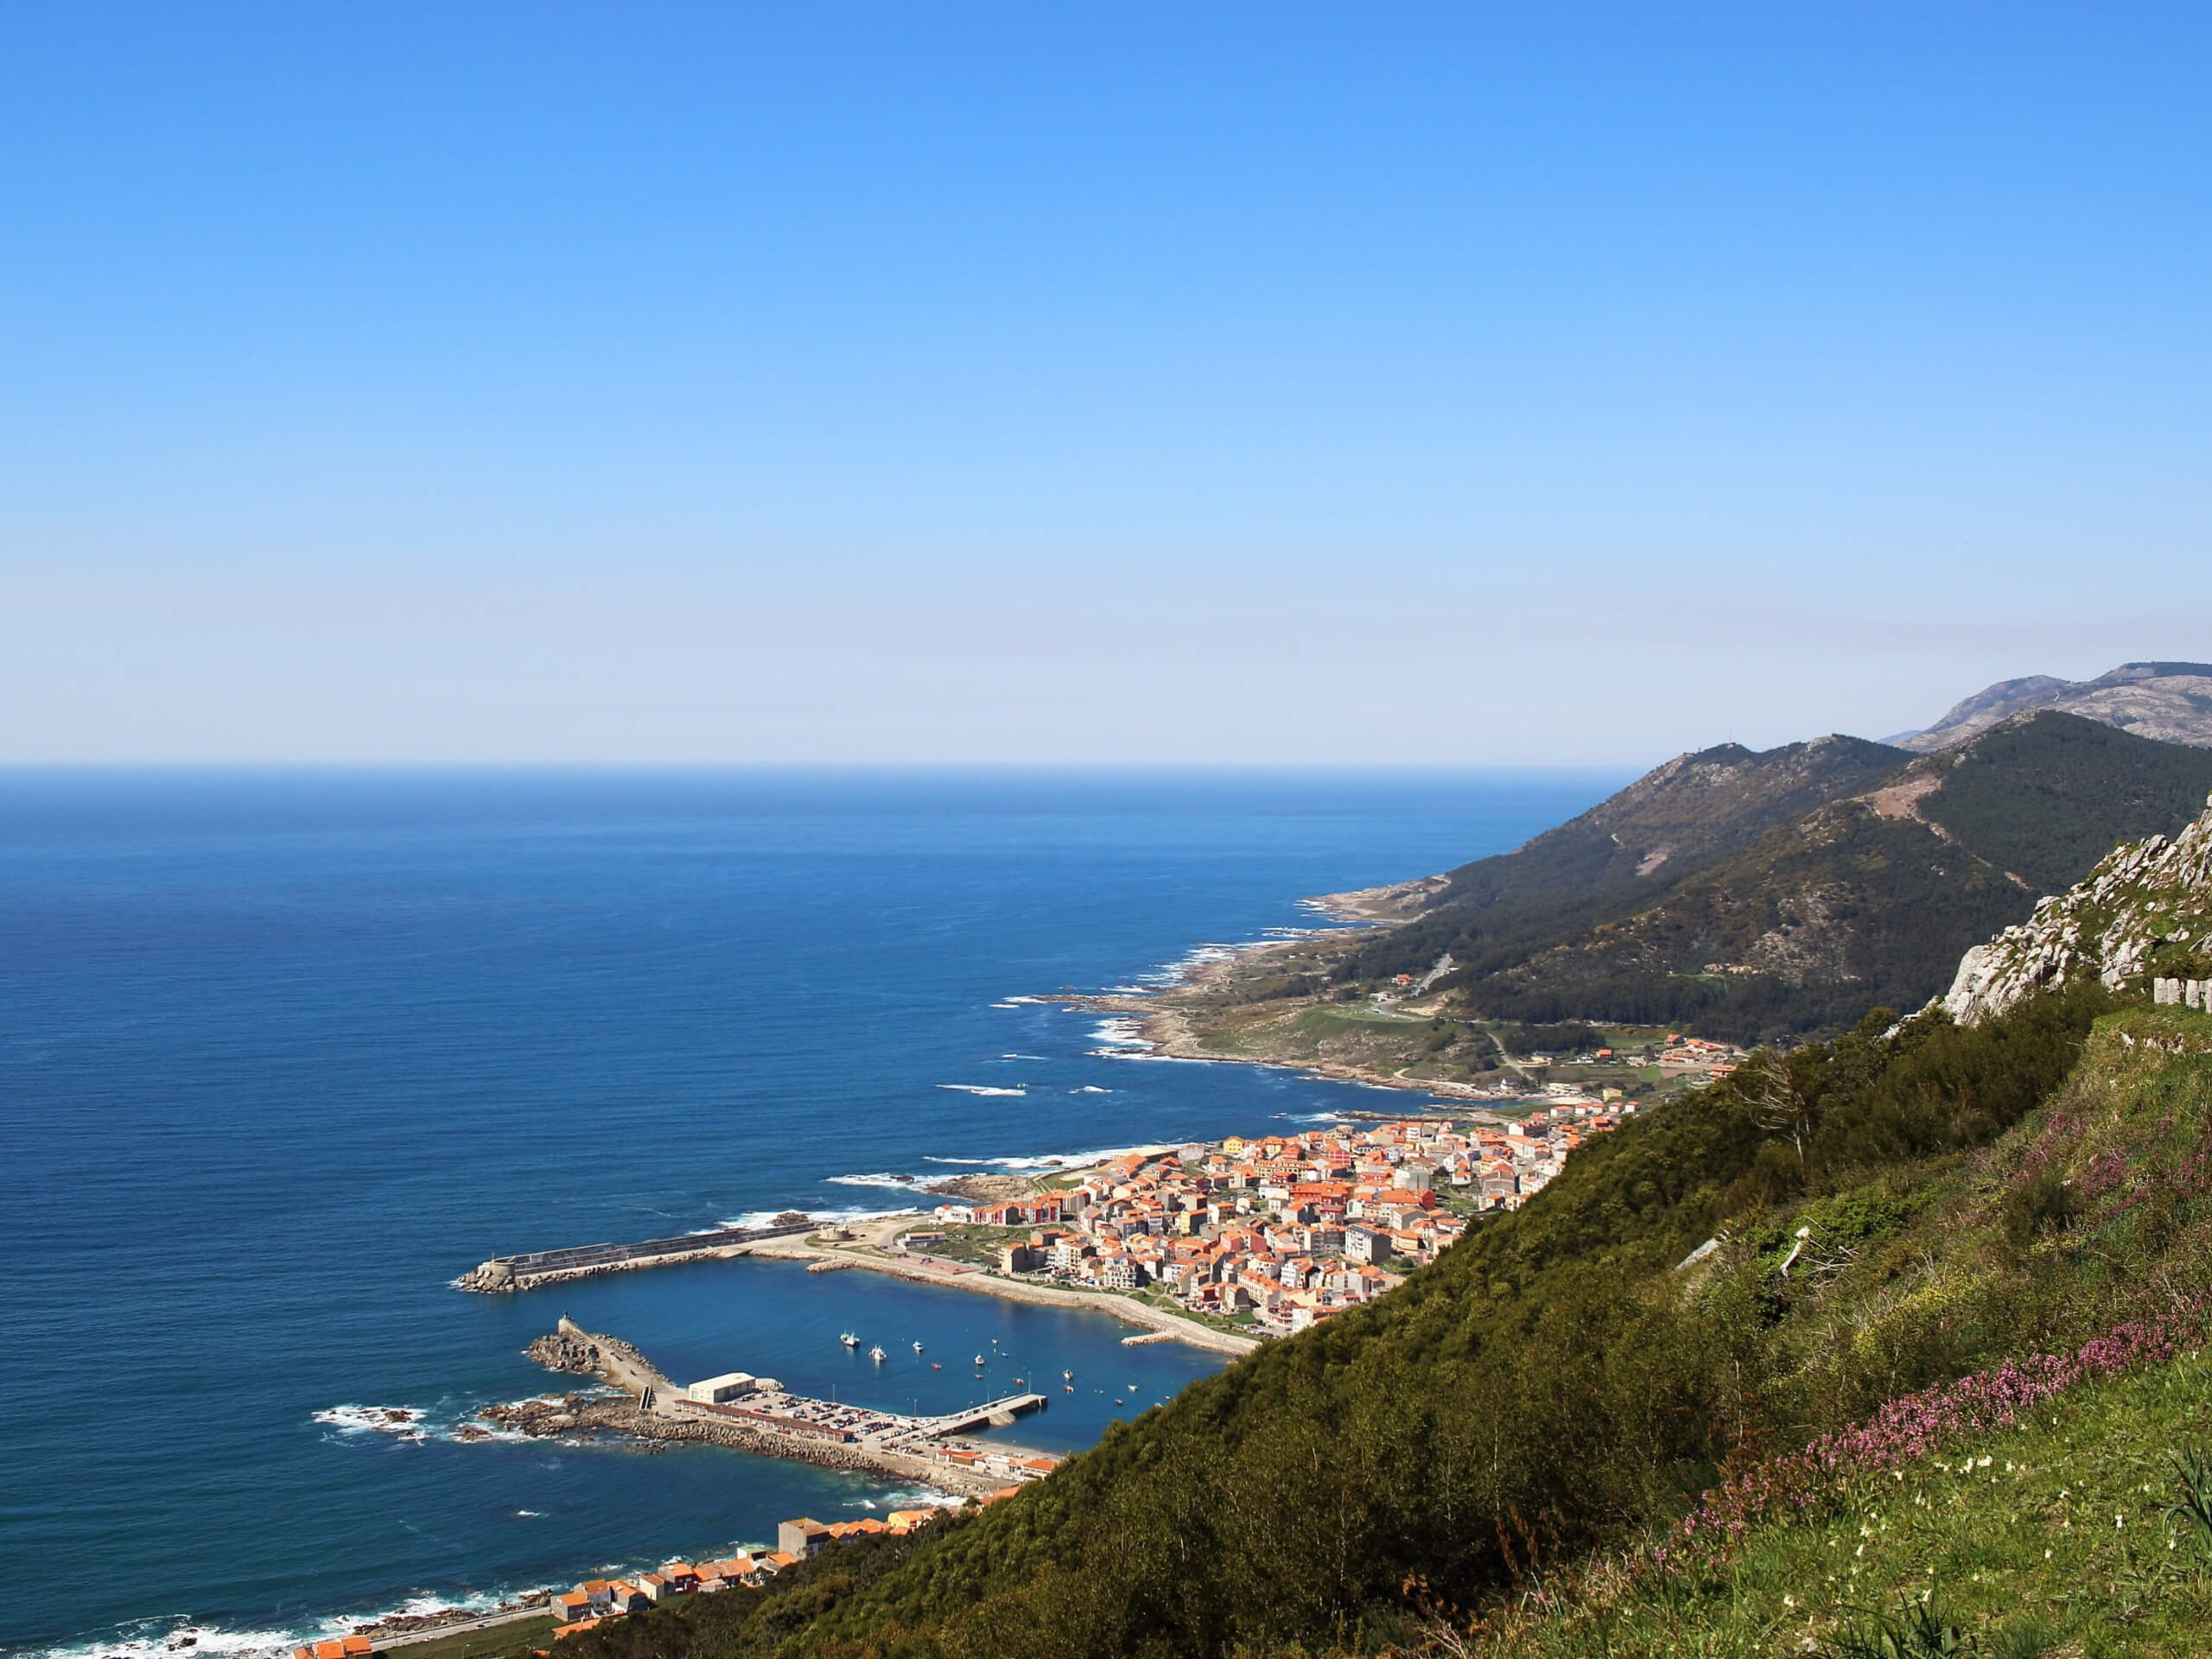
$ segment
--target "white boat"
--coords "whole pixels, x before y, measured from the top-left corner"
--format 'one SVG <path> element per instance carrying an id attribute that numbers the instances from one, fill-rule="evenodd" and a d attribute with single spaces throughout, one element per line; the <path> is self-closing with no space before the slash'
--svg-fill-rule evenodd
<path id="1" fill-rule="evenodd" d="M 1064 1370 L 1063 1374 L 1064 1382 L 1071 1381 L 1073 1374 L 1071 1370 Z"/>
<path id="2" fill-rule="evenodd" d="M 849 1348 L 858 1348 L 860 1340 L 855 1334 L 847 1332 L 841 1334 L 839 1339 L 842 1344 Z"/>
<path id="3" fill-rule="evenodd" d="M 980 1353 L 974 1357 L 974 1363 L 980 1368 L 984 1365 L 986 1362 L 983 1355 Z"/>
<path id="4" fill-rule="evenodd" d="M 876 1363 L 880 1363 L 886 1360 L 887 1357 L 885 1351 L 880 1345 L 872 1347 L 869 1351 L 869 1357 Z"/>
<path id="5" fill-rule="evenodd" d="M 912 1343 L 912 1351 L 918 1354 L 924 1351 L 924 1344 L 918 1339 Z"/>

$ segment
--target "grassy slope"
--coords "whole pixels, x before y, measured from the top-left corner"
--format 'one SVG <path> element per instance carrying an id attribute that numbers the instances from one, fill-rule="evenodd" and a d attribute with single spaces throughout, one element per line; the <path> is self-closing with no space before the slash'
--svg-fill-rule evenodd
<path id="1" fill-rule="evenodd" d="M 523 1643 L 533 1647 L 545 1643 L 560 1619 L 551 1615 L 495 1624 L 484 1629 L 402 1643 L 387 1650 L 404 1659 L 487 1659 L 491 1656 L 512 1653 Z"/>
<path id="2" fill-rule="evenodd" d="M 1962 1436 L 1897 1466 L 1843 1476 L 1825 1485 L 1802 1518 L 1774 1519 L 1679 1572 L 1626 1574 L 1615 1564 L 1561 1574 L 1547 1596 L 1491 1608 L 1480 1650 L 1498 1656 L 1770 1655 L 1814 1643 L 1840 1652 L 1853 1626 L 1931 1586 L 1952 1622 L 1998 1651 L 2091 1654 L 2196 1654 L 2212 1624 L 2212 1535 L 2164 1513 L 2180 1495 L 2172 1459 L 2180 1447 L 2212 1441 L 2212 1375 L 2199 1339 L 2174 1360 L 2065 1393 L 2017 1427 Z M 1776 1324 L 1779 1375 L 1823 1389 L 1840 1370 L 1879 1376 L 1898 1353 L 1992 1323 L 2011 1327 L 2012 1341 L 1968 1344 L 1989 1351 L 2061 1349 L 2122 1311 L 2202 1328 L 2212 1262 L 2212 1019 L 2181 1009 L 2136 1009 L 2107 1019 L 2068 1089 L 1987 1151 L 1963 1159 L 1916 1195 L 1916 1217 L 1820 1286 L 1779 1292 L 1802 1303 Z M 1776 1250 L 1792 1229 L 1763 1227 L 1701 1294 L 1749 1291 L 1776 1306 Z M 2043 1176 L 2063 1178 L 2065 1198 L 2037 1227 L 2019 1198 Z M 1777 1221 L 1812 1220 L 1833 1233 L 1833 1201 Z"/>
<path id="3" fill-rule="evenodd" d="M 1499 1609 L 1475 1649 L 1497 1659 L 1669 1659 L 1690 1653 L 1718 1659 L 1756 1659 L 1792 1651 L 1850 1652 L 1850 1635 L 1926 1592 L 1931 1610 L 1993 1655 L 2183 1656 L 2201 1654 L 2212 1624 L 2212 1544 L 2202 1530 L 2165 1513 L 2180 1492 L 2171 1459 L 2177 1446 L 2203 1440 L 2212 1425 L 2212 1365 L 2198 1350 L 2170 1364 L 2084 1388 L 2029 1424 L 1967 1438 L 1906 1471 L 1840 1480 L 1815 1517 L 1757 1528 L 1728 1558 L 1694 1572 L 1637 1583 L 1601 1578 L 1555 1610 Z"/>

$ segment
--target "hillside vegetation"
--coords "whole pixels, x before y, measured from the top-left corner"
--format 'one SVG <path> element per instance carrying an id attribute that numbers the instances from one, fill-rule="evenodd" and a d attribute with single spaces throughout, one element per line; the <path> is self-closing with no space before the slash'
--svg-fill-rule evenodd
<path id="1" fill-rule="evenodd" d="M 1132 1422 L 1011 1498 L 900 1541 L 836 1548 L 760 1588 L 664 1607 L 571 1640 L 572 1659 L 1110 1659 L 1414 1654 L 2058 1654 L 2183 1652 L 2208 1600 L 2190 1503 L 2212 1529 L 2212 1472 L 2183 1431 L 2207 1385 L 2198 1361 L 2212 1300 L 2212 1014 L 2146 1001 L 2140 971 L 2063 978 L 1957 1021 L 1939 1004 L 1903 1021 L 1879 1009 L 1832 1041 L 1759 1053 L 1731 1075 L 1586 1145 L 1521 1210 L 1489 1220 L 1388 1296 L 1261 1350 Z M 2150 932 L 2212 894 L 2211 810 L 2177 840 L 2122 848 L 2049 912 L 2087 912 L 2126 888 L 2107 958 L 2149 961 Z M 2088 1535 L 2109 1502 L 2113 1537 Z"/>
<path id="2" fill-rule="evenodd" d="M 2026 714 L 1939 753 L 1907 760 L 1897 751 L 1860 746 L 1901 763 L 1847 795 L 1814 805 L 1731 850 L 1715 851 L 1717 835 L 1700 842 L 1697 868 L 1632 891 L 1619 885 L 1617 865 L 1577 909 L 1546 898 L 1547 887 L 1521 871 L 1560 868 L 1593 831 L 1586 828 L 1548 849 L 1545 841 L 1453 874 L 1449 896 L 1425 918 L 1363 942 L 1348 970 L 1364 976 L 1410 970 L 1448 950 L 1457 969 L 1445 982 L 1472 1012 L 1493 1020 L 1692 1025 L 1705 1034 L 1749 1041 L 1845 1027 L 1874 1006 L 1915 1007 L 1944 989 L 1963 950 L 2029 916 L 2036 899 L 2081 880 L 2117 842 L 2180 830 L 2212 791 L 2212 751 L 2150 741 L 2067 714 Z M 1650 799 L 1671 798 L 1683 786 L 1676 776 L 1653 785 Z M 1770 792 L 1745 818 L 1760 822 L 1770 804 L 1802 792 Z M 1850 769 L 1831 762 L 1821 787 L 1839 786 Z M 1587 816 L 1604 823 L 1611 802 Z"/>
<path id="3" fill-rule="evenodd" d="M 1365 977 L 1422 970 L 1446 951 L 1477 976 L 1493 972 L 1602 920 L 1632 913 L 1689 876 L 1827 802 L 1863 791 L 1901 770 L 1912 758 L 1904 751 L 1850 737 L 1831 736 L 1758 753 L 1732 743 L 1676 757 L 1586 812 L 1506 854 L 1478 860 L 1448 872 L 1419 918 L 1363 943 L 1356 969 Z"/>
<path id="4" fill-rule="evenodd" d="M 2128 1008 L 2090 1029 L 2105 1005 L 2096 988 L 2032 1000 L 1975 1028 L 1929 1015 L 1885 1038 L 1886 1014 L 1839 1040 L 1766 1062 L 1585 1150 L 1536 1201 L 1471 1236 L 1390 1297 L 1267 1349 L 1123 1427 L 1046 1481 L 889 1559 L 840 1550 L 766 1591 L 617 1626 L 575 1649 L 721 1659 L 754 1655 L 1205 1655 L 1382 1651 L 1487 1616 L 1515 1590 L 1668 1526 L 1730 1472 L 1872 1414 L 1885 1402 L 2017 1356 L 2084 1343 L 2117 1324 L 2198 1306 L 2212 1278 L 2207 1197 L 2209 1020 L 2184 1010 Z M 1676 1265 L 1709 1237 L 1720 1243 L 1688 1269 Z"/>

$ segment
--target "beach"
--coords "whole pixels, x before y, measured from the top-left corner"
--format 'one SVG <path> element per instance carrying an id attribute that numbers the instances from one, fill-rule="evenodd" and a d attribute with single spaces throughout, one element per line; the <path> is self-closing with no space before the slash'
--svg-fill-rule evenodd
<path id="1" fill-rule="evenodd" d="M 887 1274 L 918 1282 L 983 1294 L 1031 1304 L 1099 1312 L 1192 1345 L 1233 1356 L 1247 1354 L 1261 1344 L 1255 1338 L 1236 1335 L 1115 1293 L 1069 1289 L 1007 1278 L 980 1268 L 942 1262 L 891 1249 L 892 1237 L 912 1228 L 920 1217 L 918 1211 L 877 1221 L 851 1243 L 823 1243 L 814 1237 L 786 1237 L 737 1247 L 732 1254 L 760 1255 Z"/>

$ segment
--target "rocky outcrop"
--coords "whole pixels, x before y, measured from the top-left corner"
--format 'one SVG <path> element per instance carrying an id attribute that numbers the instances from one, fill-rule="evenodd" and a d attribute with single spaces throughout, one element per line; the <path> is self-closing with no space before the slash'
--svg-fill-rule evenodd
<path id="1" fill-rule="evenodd" d="M 1937 1001 L 1955 1019 L 1967 1025 L 2003 1011 L 2031 993 L 2097 979 L 2111 989 L 2159 990 L 2158 1000 L 2187 1001 L 2186 993 L 2166 995 L 2157 981 L 2178 982 L 2183 987 L 2208 978 L 2203 963 L 2212 948 L 2212 800 L 2204 814 L 2171 839 L 2158 835 L 2116 848 L 2087 879 L 2067 892 L 2039 900 L 2031 918 L 1965 953 L 1950 990 Z"/>
<path id="2" fill-rule="evenodd" d="M 493 1257 L 454 1281 L 456 1287 L 482 1294 L 505 1294 L 517 1290 L 516 1274 L 512 1266 L 504 1260 Z"/>
<path id="3" fill-rule="evenodd" d="M 1999 683 L 1961 702 L 1929 728 L 1887 739 L 1894 746 L 1925 753 L 1948 747 L 2005 720 L 2031 710 L 2050 708 L 2124 729 L 2141 737 L 2199 747 L 2212 747 L 2212 664 L 2182 662 L 2127 663 L 2091 680 L 2079 683 L 2041 676 Z"/>
<path id="4" fill-rule="evenodd" d="M 600 1370 L 601 1352 L 594 1343 L 563 1331 L 534 1339 L 524 1351 L 527 1357 L 549 1370 L 585 1375 L 594 1375 Z"/>

